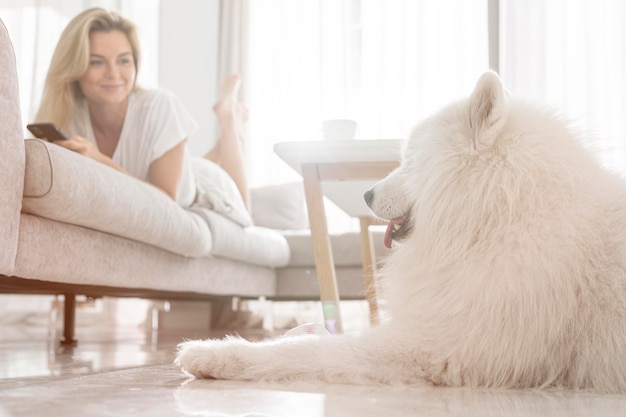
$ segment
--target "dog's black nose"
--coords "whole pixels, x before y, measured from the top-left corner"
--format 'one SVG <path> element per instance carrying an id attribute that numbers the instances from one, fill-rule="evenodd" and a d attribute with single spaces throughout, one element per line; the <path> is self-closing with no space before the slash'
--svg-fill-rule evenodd
<path id="1" fill-rule="evenodd" d="M 364 197 L 365 201 L 369 208 L 370 206 L 371 208 L 371 203 L 373 199 L 374 195 L 374 193 L 370 190 L 369 190 L 365 192 Z"/>

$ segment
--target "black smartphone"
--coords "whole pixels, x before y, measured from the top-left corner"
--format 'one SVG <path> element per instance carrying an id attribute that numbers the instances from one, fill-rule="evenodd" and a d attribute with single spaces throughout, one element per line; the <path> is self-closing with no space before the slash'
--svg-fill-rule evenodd
<path id="1" fill-rule="evenodd" d="M 69 139 L 55 124 L 51 123 L 34 123 L 32 124 L 28 124 L 27 128 L 36 138 L 45 139 L 52 142 L 60 140 L 67 140 Z"/>

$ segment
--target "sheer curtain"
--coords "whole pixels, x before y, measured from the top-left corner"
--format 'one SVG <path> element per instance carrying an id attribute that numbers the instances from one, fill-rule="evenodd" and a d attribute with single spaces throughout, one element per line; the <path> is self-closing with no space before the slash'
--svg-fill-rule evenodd
<path id="1" fill-rule="evenodd" d="M 488 65 L 487 0 L 393 0 L 266 0 L 250 2 L 249 92 L 250 124 L 253 178 L 256 183 L 284 182 L 298 177 L 272 153 L 272 144 L 282 141 L 312 140 L 320 137 L 322 119 L 349 118 L 358 121 L 357 138 L 362 139 L 406 137 L 416 122 L 449 101 L 469 92 L 478 76 Z"/>
<path id="2" fill-rule="evenodd" d="M 220 0 L 219 4 L 220 12 L 219 43 L 219 52 L 217 78 L 219 84 L 232 73 L 238 73 L 243 81 L 239 93 L 239 99 L 244 103 L 249 103 L 249 91 L 250 85 L 249 81 L 250 31 L 249 17 L 250 7 L 250 0 Z M 244 157 L 249 164 L 253 161 L 248 144 L 249 133 L 248 124 L 244 123 L 241 127 L 244 131 Z M 215 138 L 219 137 L 219 126 L 216 126 Z"/>
<path id="3" fill-rule="evenodd" d="M 100 7 L 117 11 L 137 24 L 142 48 L 142 61 L 138 82 L 146 86 L 156 86 L 158 78 L 158 44 L 159 0 L 27 0 L 18 2 L 13 0 L 0 0 L 0 15 L 9 32 L 14 46 L 19 80 L 22 117 L 25 124 L 33 118 L 38 106 L 48 66 L 60 34 L 71 18 L 89 7 Z"/>
<path id="4" fill-rule="evenodd" d="M 219 45 L 218 80 L 224 80 L 230 73 L 239 73 L 245 81 L 249 78 L 249 24 L 250 0 L 220 0 L 220 16 Z M 249 83 L 243 83 L 240 90 L 241 97 L 244 102 L 248 101 L 248 93 Z"/>
<path id="5" fill-rule="evenodd" d="M 279 182 L 298 177 L 273 156 L 272 144 L 279 141 L 319 139 L 321 120 L 333 118 L 352 118 L 358 122 L 357 137 L 362 139 L 406 137 L 415 123 L 445 103 L 470 91 L 479 73 L 489 67 L 487 20 L 489 7 L 499 7 L 499 71 L 507 86 L 513 93 L 560 108 L 597 139 L 593 144 L 609 167 L 620 169 L 626 168 L 626 87 L 624 79 L 626 72 L 626 3 L 621 0 L 393 0 L 266 0 L 250 2 L 249 97 L 251 112 L 250 122 L 253 171 L 257 182 Z"/>
<path id="6" fill-rule="evenodd" d="M 617 170 L 626 169 L 626 87 L 624 78 L 626 74 L 626 2 L 619 0 L 500 0 L 500 72 L 508 88 L 515 94 L 538 100 L 561 109 L 594 138 L 592 145 L 598 152 L 606 165 Z"/>

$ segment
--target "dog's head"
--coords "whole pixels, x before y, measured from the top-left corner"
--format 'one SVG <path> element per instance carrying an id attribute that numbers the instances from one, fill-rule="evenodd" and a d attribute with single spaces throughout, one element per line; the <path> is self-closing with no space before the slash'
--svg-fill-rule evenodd
<path id="1" fill-rule="evenodd" d="M 441 181 L 441 174 L 451 177 L 450 172 L 461 168 L 458 155 L 475 155 L 492 146 L 505 123 L 507 107 L 504 87 L 496 73 L 489 71 L 480 77 L 472 94 L 465 100 L 449 105 L 417 126 L 406 145 L 401 164 L 397 169 L 366 192 L 364 198 L 374 215 L 389 222 L 385 237 L 385 245 L 390 248 L 392 240 L 401 240 L 409 236 L 415 227 L 415 220 L 422 204 L 438 204 L 434 201 L 424 202 L 424 197 L 431 188 L 445 186 L 445 181 Z"/>

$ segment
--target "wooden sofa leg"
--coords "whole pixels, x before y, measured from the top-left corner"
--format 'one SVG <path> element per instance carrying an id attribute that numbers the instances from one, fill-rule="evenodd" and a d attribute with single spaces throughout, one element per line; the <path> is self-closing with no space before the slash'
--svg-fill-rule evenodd
<path id="1" fill-rule="evenodd" d="M 62 346 L 76 346 L 78 341 L 74 338 L 75 332 L 76 302 L 76 294 L 72 293 L 65 293 L 64 296 L 64 320 L 63 337 L 60 342 Z"/>

